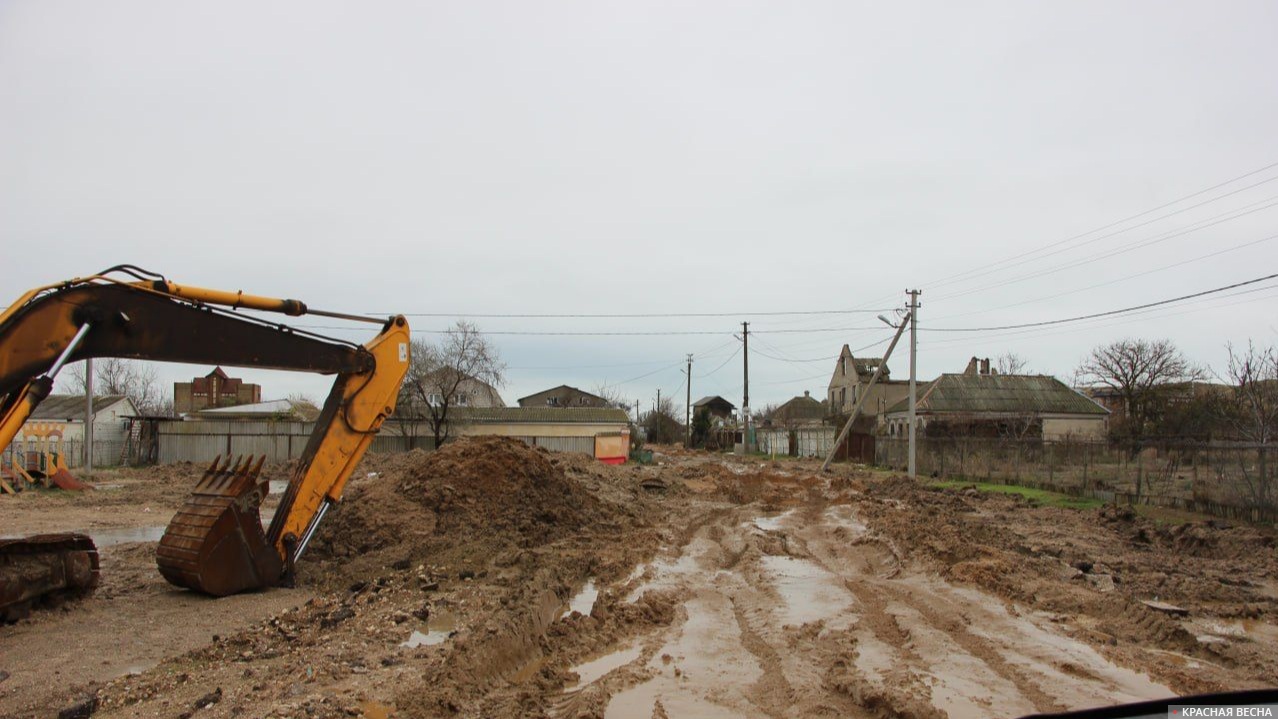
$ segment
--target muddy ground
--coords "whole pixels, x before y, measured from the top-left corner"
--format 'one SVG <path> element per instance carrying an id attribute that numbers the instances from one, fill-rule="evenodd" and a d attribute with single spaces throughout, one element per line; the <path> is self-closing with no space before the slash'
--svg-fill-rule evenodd
<path id="1" fill-rule="evenodd" d="M 213 600 L 169 588 L 154 570 L 154 540 L 109 544 L 102 549 L 104 584 L 95 596 L 0 629 L 0 716 L 52 716 L 77 702 L 96 704 L 94 716 L 117 717 L 807 717 L 945 717 L 1010 716 L 1223 689 L 1278 686 L 1278 553 L 1273 532 L 1217 522 L 1159 523 L 1116 507 L 1082 510 L 1034 506 L 1017 497 L 931 487 L 846 465 L 822 476 L 813 462 L 747 460 L 675 450 L 658 451 L 659 466 L 605 467 L 582 455 L 550 453 L 500 439 L 469 439 L 438 452 L 368 457 L 301 564 L 297 587 Z M 119 486 L 80 495 L 37 494 L 0 500 L 0 534 L 71 529 L 109 532 L 164 525 L 202 469 L 185 466 L 119 473 L 96 481 Z M 1184 617 L 1153 609 L 1145 601 L 1176 605 Z"/>

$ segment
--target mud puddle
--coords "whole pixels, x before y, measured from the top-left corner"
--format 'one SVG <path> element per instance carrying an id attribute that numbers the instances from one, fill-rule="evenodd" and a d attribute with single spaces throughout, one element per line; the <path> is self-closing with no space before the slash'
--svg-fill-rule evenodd
<path id="1" fill-rule="evenodd" d="M 565 690 L 573 690 L 589 685 L 614 670 L 627 665 L 639 659 L 642 654 L 642 647 L 637 644 L 633 644 L 581 663 L 571 668 L 570 671 L 578 675 L 578 679 L 567 685 Z"/>
<path id="2" fill-rule="evenodd" d="M 593 611 L 599 592 L 592 578 L 572 597 L 567 606 L 560 610 L 558 617 L 567 616 L 573 612 L 577 612 L 584 616 L 589 616 Z"/>
<path id="3" fill-rule="evenodd" d="M 437 611 L 432 613 L 425 624 L 411 632 L 409 638 L 400 644 L 401 647 L 410 648 L 438 645 L 448 640 L 458 630 L 458 621 L 454 614 L 444 611 Z"/>

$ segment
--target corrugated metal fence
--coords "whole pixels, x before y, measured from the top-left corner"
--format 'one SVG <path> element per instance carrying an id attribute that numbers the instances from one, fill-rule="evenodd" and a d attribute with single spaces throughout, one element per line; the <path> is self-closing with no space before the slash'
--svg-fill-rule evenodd
<path id="1" fill-rule="evenodd" d="M 314 422 L 262 421 L 206 421 L 161 423 L 158 430 L 158 462 L 164 464 L 184 461 L 207 462 L 218 456 L 265 455 L 268 462 L 281 462 L 298 457 L 303 453 L 314 426 Z M 434 440 L 430 433 L 404 434 L 393 431 L 382 431 L 373 441 L 370 451 L 379 453 L 400 452 L 415 449 L 434 449 Z M 595 437 L 561 437 L 521 436 L 516 438 L 528 444 L 556 451 L 594 453 Z"/>
<path id="2" fill-rule="evenodd" d="M 793 430 L 781 429 L 758 430 L 756 435 L 759 451 L 766 454 L 791 455 L 791 441 L 795 446 L 795 456 L 806 457 L 822 457 L 827 454 L 835 439 L 836 430 L 831 426 L 797 428 Z"/>

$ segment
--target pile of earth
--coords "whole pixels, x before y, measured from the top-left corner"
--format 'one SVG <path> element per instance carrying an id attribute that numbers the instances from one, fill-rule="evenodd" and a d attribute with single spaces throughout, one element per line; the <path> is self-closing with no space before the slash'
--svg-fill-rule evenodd
<path id="1" fill-rule="evenodd" d="M 361 466 L 362 476 L 351 479 L 342 501 L 321 524 L 308 551 L 308 562 L 338 581 L 365 580 L 386 570 L 425 566 L 467 567 L 476 572 L 492 562 L 504 567 L 519 561 L 528 550 L 561 540 L 599 532 L 620 531 L 628 513 L 618 505 L 602 502 L 563 470 L 549 452 L 514 439 L 498 437 L 460 438 L 435 452 L 416 451 L 383 457 L 369 456 Z"/>

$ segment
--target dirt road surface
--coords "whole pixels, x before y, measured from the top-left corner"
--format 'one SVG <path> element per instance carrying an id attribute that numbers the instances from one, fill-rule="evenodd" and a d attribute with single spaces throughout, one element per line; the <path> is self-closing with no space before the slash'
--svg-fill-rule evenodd
<path id="1" fill-rule="evenodd" d="M 1121 508 L 1071 509 L 1035 506 L 1018 497 L 931 487 L 847 465 L 821 476 L 814 463 L 735 458 L 674 450 L 658 451 L 659 466 L 606 467 L 582 455 L 552 454 L 505 440 L 472 438 L 433 452 L 368 458 L 304 559 L 297 587 L 213 600 L 170 589 L 154 571 L 153 542 L 122 543 L 103 549 L 104 586 L 95 596 L 0 629 L 0 716 L 50 716 L 77 702 L 93 703 L 102 717 L 741 717 L 1005 717 L 1222 689 L 1278 686 L 1278 563 L 1272 531 L 1215 522 L 1158 523 Z M 120 521 L 109 530 L 164 523 L 200 470 L 157 468 L 135 488 L 77 495 L 34 495 L 0 509 L 4 534 L 77 528 L 103 513 Z M 1143 603 L 1155 600 L 1185 609 L 1187 616 L 1168 615 Z"/>

